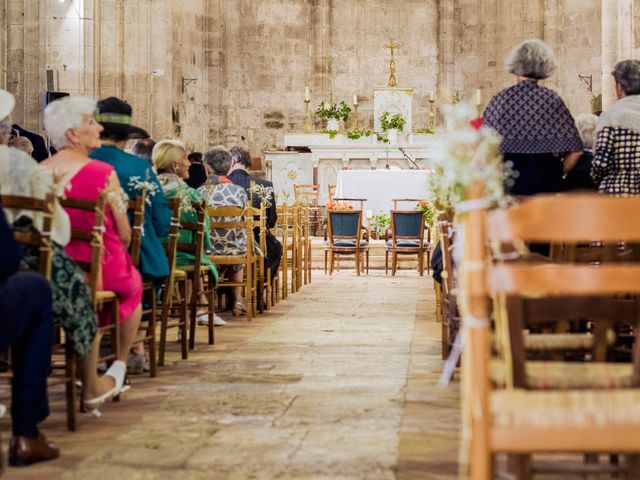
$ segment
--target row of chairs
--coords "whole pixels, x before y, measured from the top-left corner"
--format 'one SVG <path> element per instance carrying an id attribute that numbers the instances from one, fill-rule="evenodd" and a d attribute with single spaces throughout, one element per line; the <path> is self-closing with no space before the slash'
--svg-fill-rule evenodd
<path id="1" fill-rule="evenodd" d="M 148 282 L 143 285 L 145 307 L 139 342 L 144 342 L 149 355 L 150 377 L 156 377 L 159 367 L 165 364 L 168 330 L 174 328 L 179 330 L 181 357 L 187 359 L 189 350 L 195 347 L 197 316 L 199 309 L 207 307 L 208 323 L 208 344 L 214 344 L 213 316 L 216 290 L 214 278 L 209 269 L 201 264 L 201 255 L 196 253 L 203 251 L 205 216 L 209 216 L 211 229 L 244 228 L 248 239 L 252 239 L 256 228 L 260 252 L 266 252 L 266 210 L 263 204 L 260 208 L 222 207 L 206 207 L 201 204 L 190 205 L 197 213 L 195 222 L 180 222 L 181 198 L 169 200 L 172 217 L 170 230 L 165 246 L 170 272 L 157 299 L 156 286 Z M 309 215 L 305 207 L 281 207 L 280 216 L 276 231 L 284 247 L 280 274 L 271 283 L 271 272 L 265 269 L 262 256 L 249 247 L 244 255 L 233 256 L 211 255 L 211 260 L 218 265 L 243 264 L 245 273 L 240 285 L 222 278 L 217 288 L 241 286 L 244 290 L 247 303 L 247 319 L 251 320 L 256 314 L 270 308 L 291 292 L 295 292 L 311 281 Z M 72 239 L 89 243 L 91 251 L 91 261 L 77 263 L 86 272 L 91 295 L 96 311 L 106 311 L 114 321 L 101 329 L 109 340 L 110 351 L 99 360 L 110 361 L 116 358 L 119 346 L 118 299 L 115 293 L 100 288 L 105 202 L 105 195 L 100 195 L 96 202 L 64 198 L 59 200 L 64 208 L 81 209 L 94 212 L 94 224 L 91 232 L 72 230 Z M 43 200 L 13 196 L 2 196 L 2 207 L 33 211 L 35 216 L 42 219 L 41 228 L 30 233 L 15 232 L 19 242 L 37 247 L 39 251 L 39 272 L 50 279 L 52 249 L 50 240 L 54 198 L 51 193 Z M 56 326 L 50 384 L 62 382 L 66 385 L 67 427 L 74 432 L 77 424 L 76 358 L 60 326 Z M 141 196 L 129 202 L 132 224 L 131 259 L 137 264 L 140 256 L 145 199 Z M 177 252 L 191 253 L 195 259 L 194 266 L 176 267 Z M 191 241 L 179 242 L 179 231 L 190 232 Z M 205 291 L 207 305 L 201 304 L 195 292 Z M 156 330 L 159 323 L 160 329 L 159 336 Z M 222 300 L 218 295 L 218 307 Z"/>
<path id="2" fill-rule="evenodd" d="M 443 321 L 458 323 L 463 341 L 462 374 L 463 417 L 468 438 L 468 473 L 472 479 L 492 479 L 504 465 L 511 477 L 526 480 L 542 470 L 532 460 L 533 453 L 576 453 L 583 456 L 583 462 L 544 464 L 544 471 L 555 470 L 562 474 L 604 472 L 630 479 L 640 479 L 640 343 L 636 338 L 640 322 L 640 264 L 632 257 L 640 243 L 640 224 L 631 221 L 640 206 L 639 198 L 614 198 L 596 195 L 579 194 L 531 197 L 510 208 L 488 212 L 481 205 L 462 216 L 464 235 L 461 251 L 462 260 L 456 268 L 451 261 L 450 218 L 442 214 L 438 233 L 443 249 L 444 276 L 439 300 Z M 476 185 L 470 192 L 470 199 L 482 199 L 482 186 Z M 598 454 L 610 454 L 608 463 L 598 463 Z M 529 245 L 532 251 L 548 251 L 549 257 L 530 252 L 522 245 Z M 620 464 L 618 454 L 626 454 L 625 462 Z M 504 462 L 498 461 L 497 453 L 505 455 Z"/>

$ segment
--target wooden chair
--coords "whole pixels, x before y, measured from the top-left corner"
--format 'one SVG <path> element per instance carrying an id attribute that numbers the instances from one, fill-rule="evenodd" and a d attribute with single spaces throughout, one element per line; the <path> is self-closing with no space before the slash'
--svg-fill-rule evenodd
<path id="1" fill-rule="evenodd" d="M 310 235 L 317 235 L 320 229 L 321 221 L 321 213 L 319 203 L 319 185 L 315 184 L 294 184 L 295 204 L 306 209 L 309 225 Z"/>
<path id="2" fill-rule="evenodd" d="M 181 221 L 181 230 L 180 234 L 187 233 L 191 240 L 187 242 L 178 241 L 177 252 L 187 253 L 195 259 L 193 265 L 177 267 L 178 269 L 185 272 L 187 276 L 187 280 L 191 282 L 191 297 L 189 301 L 190 320 L 189 325 L 189 348 L 194 350 L 198 308 L 206 305 L 199 302 L 200 287 L 204 286 L 204 292 L 207 299 L 208 327 L 208 341 L 210 345 L 214 344 L 214 305 L 215 279 L 208 266 L 202 264 L 202 255 L 204 255 L 204 228 L 205 208 L 203 204 L 192 204 L 191 207 L 195 209 L 197 216 L 197 222 L 189 222 Z"/>
<path id="3" fill-rule="evenodd" d="M 216 229 L 244 229 L 246 233 L 247 243 L 246 253 L 239 255 L 210 255 L 209 258 L 217 265 L 237 265 L 239 264 L 244 266 L 244 276 L 243 281 L 238 283 L 231 280 L 220 280 L 219 287 L 243 287 L 245 291 L 245 297 L 247 304 L 247 320 L 252 321 L 254 306 L 256 302 L 257 292 L 257 276 L 255 270 L 255 265 L 253 243 L 253 218 L 249 207 L 245 209 L 237 206 L 222 206 L 220 207 L 207 207 L 207 214 L 210 218 L 210 224 L 212 232 Z M 238 218 L 235 220 L 225 221 L 226 218 Z"/>
<path id="4" fill-rule="evenodd" d="M 149 373 L 150 377 L 157 377 L 157 372 L 156 341 L 157 309 L 156 286 L 152 281 L 147 281 L 143 283 L 143 301 L 142 320 L 139 328 L 139 332 L 143 333 L 143 337 L 134 341 L 134 344 L 144 342 L 148 351 L 149 365 Z M 144 194 L 128 201 L 128 212 L 131 219 L 132 236 L 129 251 L 133 264 L 139 267 L 143 232 L 145 201 L 145 196 Z"/>
<path id="5" fill-rule="evenodd" d="M 426 252 L 427 258 L 427 273 L 429 273 L 430 265 L 430 231 L 429 227 L 425 225 L 423 212 L 414 210 L 398 210 L 398 203 L 404 203 L 408 202 L 417 204 L 421 199 L 393 199 L 393 208 L 390 213 L 391 221 L 391 239 L 385 238 L 385 273 L 388 273 L 389 256 L 391 253 L 392 263 L 392 276 L 395 276 L 397 265 L 399 255 L 416 255 L 417 259 L 417 268 L 420 276 L 424 276 L 424 257 Z M 426 241 L 424 237 L 425 229 L 427 233 Z M 422 220 L 419 220 L 420 214 L 422 214 Z"/>
<path id="6" fill-rule="evenodd" d="M 172 214 L 171 224 L 167 240 L 164 245 L 168 260 L 170 271 L 162 289 L 160 327 L 160 337 L 158 359 L 158 366 L 164 366 L 168 329 L 177 328 L 180 333 L 181 355 L 182 359 L 188 359 L 187 300 L 187 273 L 176 268 L 176 258 L 179 230 L 181 226 L 179 221 L 181 198 L 177 197 L 167 201 Z"/>
<path id="7" fill-rule="evenodd" d="M 14 235 L 21 244 L 37 248 L 38 254 L 38 266 L 37 271 L 46 278 L 50 280 L 51 276 L 51 261 L 53 252 L 51 242 L 51 232 L 53 217 L 55 197 L 53 193 L 48 193 L 43 200 L 28 197 L 1 195 L 0 200 L 3 208 L 13 208 L 23 211 L 31 211 L 42 221 L 38 226 L 38 230 L 27 231 L 15 231 Z M 76 362 L 77 358 L 72 346 L 66 341 L 61 325 L 54 325 L 54 334 L 52 348 L 52 360 L 51 365 L 52 373 L 48 382 L 49 386 L 64 383 L 67 414 L 67 429 L 75 432 L 77 423 L 76 413 L 77 409 L 76 386 L 75 382 L 77 374 Z"/>
<path id="8" fill-rule="evenodd" d="M 334 198 L 332 202 L 341 203 L 345 203 L 350 205 L 356 209 L 364 212 L 364 204 L 366 203 L 366 199 L 354 198 Z M 327 223 L 324 234 L 324 240 L 325 242 L 323 251 L 324 257 L 324 273 L 327 274 L 328 268 L 328 261 L 330 249 L 328 238 L 328 213 L 327 215 Z M 369 259 L 369 249 L 365 253 L 366 259 L 367 269 L 368 271 Z M 364 226 L 361 228 L 365 229 L 365 236 L 362 237 L 368 241 L 368 232 Z M 338 271 L 340 266 L 338 261 Z M 358 206 L 354 207 L 354 204 Z"/>
<path id="9" fill-rule="evenodd" d="M 328 203 L 334 202 L 333 201 L 333 199 L 335 195 L 336 185 L 334 184 L 327 184 L 327 191 L 328 195 L 327 197 Z"/>
<path id="10" fill-rule="evenodd" d="M 368 253 L 369 247 L 367 241 L 362 239 L 362 210 L 327 210 L 328 237 L 329 274 L 333 274 L 335 261 L 338 256 L 349 255 L 354 255 L 356 274 L 360 276 L 362 261 L 362 254 L 367 255 L 366 267 L 366 271 L 368 275 Z"/>
<path id="11" fill-rule="evenodd" d="M 291 207 L 285 205 L 277 206 L 277 214 L 278 218 L 276 226 L 276 236 L 282 244 L 282 252 L 281 263 L 278 276 L 278 282 L 281 288 L 281 299 L 287 299 L 289 288 L 289 283 L 288 278 L 290 265 L 293 260 L 292 255 L 293 248 L 292 241 L 294 233 L 292 229 L 293 217 L 292 219 Z"/>
<path id="12" fill-rule="evenodd" d="M 463 407 L 470 431 L 470 479 L 475 480 L 493 478 L 495 472 L 493 455 L 498 452 L 509 453 L 513 475 L 520 479 L 530 479 L 530 455 L 537 452 L 574 452 L 579 453 L 618 452 L 628 454 L 627 478 L 640 479 L 640 348 L 637 342 L 634 352 L 633 389 L 543 391 L 518 388 L 493 389 L 489 380 L 490 336 L 489 298 L 516 295 L 523 297 L 585 297 L 640 293 L 640 264 L 585 265 L 530 262 L 487 263 L 485 250 L 487 243 L 524 241 L 553 243 L 557 242 L 616 241 L 622 238 L 629 241 L 640 241 L 640 223 L 628 221 L 640 210 L 640 198 L 618 198 L 589 194 L 563 196 L 536 196 L 511 209 L 487 213 L 483 209 L 472 210 L 465 215 L 464 261 L 461 267 L 461 305 L 467 341 L 463 357 Z M 503 349 L 518 342 L 522 344 L 522 330 L 509 326 L 510 343 L 497 337 L 498 347 Z M 477 184 L 468 193 L 471 200 L 483 198 L 483 185 Z M 514 368 L 524 369 L 524 359 L 514 358 Z"/>
<path id="13" fill-rule="evenodd" d="M 251 207 L 251 213 L 253 217 L 254 233 L 258 230 L 258 244 L 260 249 L 261 255 L 254 255 L 258 289 L 257 296 L 257 310 L 262 313 L 273 305 L 272 300 L 271 268 L 265 268 L 264 257 L 267 248 L 266 241 L 267 228 L 266 217 L 266 208 L 264 203 L 260 203 L 260 208 Z"/>

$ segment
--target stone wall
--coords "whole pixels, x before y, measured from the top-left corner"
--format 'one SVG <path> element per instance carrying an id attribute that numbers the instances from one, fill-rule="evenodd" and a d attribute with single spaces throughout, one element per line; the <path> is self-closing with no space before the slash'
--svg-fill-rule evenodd
<path id="1" fill-rule="evenodd" d="M 383 0 L 168 0 L 10 0 L 0 6 L 0 25 L 6 26 L 7 36 L 0 38 L 0 67 L 5 73 L 0 82 L 18 97 L 14 120 L 34 130 L 41 130 L 41 95 L 45 88 L 45 69 L 54 69 L 60 90 L 102 98 L 113 94 L 125 98 L 134 107 L 134 121 L 148 130 L 154 138 L 179 137 L 196 150 L 216 143 L 248 145 L 255 157 L 265 149 L 282 146 L 283 132 L 302 130 L 304 85 L 311 86 L 313 108 L 332 97 L 351 103 L 354 94 L 358 95 L 361 126 L 373 126 L 372 88 L 387 83 L 389 51 L 383 47 L 392 37 L 400 45 L 396 57 L 398 85 L 415 88 L 413 125 L 416 130 L 427 123 L 427 93 L 436 90 L 440 101 L 459 89 L 466 99 L 473 99 L 475 88 L 482 88 L 484 104 L 495 93 L 514 81 L 504 70 L 504 57 L 517 42 L 532 37 L 544 38 L 557 50 L 561 68 L 546 84 L 559 91 L 575 115 L 589 109 L 589 91 L 578 75 L 592 76 L 594 93 L 599 93 L 612 61 L 640 50 L 636 17 L 640 16 L 640 0 L 404 0 L 396 3 Z M 316 120 L 316 129 L 324 127 Z"/>

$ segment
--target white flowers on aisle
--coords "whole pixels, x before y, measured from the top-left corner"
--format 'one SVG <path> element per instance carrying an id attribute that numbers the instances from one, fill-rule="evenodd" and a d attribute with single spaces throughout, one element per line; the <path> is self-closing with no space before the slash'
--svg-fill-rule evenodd
<path id="1" fill-rule="evenodd" d="M 486 198 L 490 205 L 503 205 L 506 201 L 504 186 L 512 182 L 515 175 L 509 163 L 503 163 L 499 148 L 501 138 L 495 131 L 482 125 L 482 119 L 477 117 L 476 109 L 464 103 L 445 106 L 446 133 L 442 134 L 437 144 L 433 164 L 433 174 L 429 176 L 429 185 L 430 197 L 440 210 L 451 207 L 459 209 L 465 199 L 465 193 L 472 182 L 481 181 L 485 186 Z"/>

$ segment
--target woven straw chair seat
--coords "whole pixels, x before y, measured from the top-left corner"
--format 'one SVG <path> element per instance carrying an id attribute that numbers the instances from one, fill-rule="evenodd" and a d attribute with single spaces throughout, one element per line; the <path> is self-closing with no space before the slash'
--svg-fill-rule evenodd
<path id="1" fill-rule="evenodd" d="M 99 302 L 116 298 L 116 293 L 112 291 L 97 291 L 96 294 L 96 300 L 99 301 Z"/>
<path id="2" fill-rule="evenodd" d="M 600 390 L 589 390 L 564 392 L 558 391 L 535 391 L 516 389 L 495 391 L 490 395 L 490 406 L 494 424 L 499 427 L 513 429 L 523 428 L 550 429 L 555 431 L 565 428 L 618 428 L 638 432 L 640 428 L 640 389 Z"/>
<path id="3" fill-rule="evenodd" d="M 589 362 L 531 361 L 526 363 L 526 383 L 529 388 L 540 390 L 567 390 L 590 389 L 608 389 L 631 388 L 633 378 L 633 364 L 600 362 Z M 495 385 L 502 387 L 506 384 L 506 372 L 503 361 L 492 361 L 490 368 L 491 379 Z"/>
<path id="4" fill-rule="evenodd" d="M 176 279 L 184 279 L 187 275 L 187 273 L 183 270 L 177 269 L 174 271 L 174 275 Z"/>
<path id="5" fill-rule="evenodd" d="M 561 334 L 553 333 L 531 334 L 525 333 L 524 338 L 525 350 L 538 351 L 571 350 L 590 350 L 594 348 L 595 336 L 590 333 L 579 334 L 575 333 L 567 333 Z M 607 343 L 610 347 L 615 341 L 615 334 L 610 331 L 607 335 Z"/>

